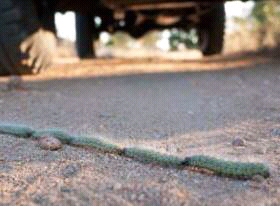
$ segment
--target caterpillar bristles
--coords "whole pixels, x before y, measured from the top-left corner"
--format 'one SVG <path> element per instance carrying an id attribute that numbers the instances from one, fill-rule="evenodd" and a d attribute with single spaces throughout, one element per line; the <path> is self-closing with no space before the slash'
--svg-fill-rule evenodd
<path id="1" fill-rule="evenodd" d="M 268 167 L 261 163 L 246 163 L 230 161 L 227 161 L 215 158 L 202 155 L 199 155 L 195 156 L 188 157 L 183 161 L 183 165 L 190 166 L 192 166 L 200 168 L 204 168 L 214 172 L 216 175 L 232 177 L 248 179 L 249 178 L 251 178 L 256 175 L 260 175 L 266 178 L 270 176 L 269 169 Z"/>
<path id="2" fill-rule="evenodd" d="M 89 137 L 84 137 L 80 136 L 82 137 L 77 137 L 72 140 L 71 144 L 79 146 L 86 146 L 91 147 L 95 149 L 100 150 L 104 152 L 121 153 L 122 153 L 123 148 L 122 148 L 117 145 L 106 141 L 99 138 Z"/>
<path id="3" fill-rule="evenodd" d="M 0 133 L 3 134 L 7 134 L 22 137 L 27 138 L 32 136 L 34 131 L 30 128 L 26 126 L 22 125 L 3 124 L 0 124 Z"/>
<path id="4" fill-rule="evenodd" d="M 87 137 L 70 135 L 58 129 L 37 130 L 37 131 L 25 126 L 11 125 L 0 124 L 0 134 L 7 134 L 25 138 L 30 137 L 37 139 L 50 135 L 58 139 L 63 143 L 71 145 L 94 148 L 99 151 L 110 153 L 115 153 L 146 163 L 155 163 L 167 167 L 183 168 L 185 166 L 189 166 L 208 170 L 217 175 L 245 179 L 253 178 L 256 175 L 260 175 L 266 178 L 270 176 L 269 168 L 261 163 L 247 163 L 228 161 L 202 155 L 191 156 L 184 159 L 176 156 L 164 154 L 151 150 L 134 147 L 122 147 L 102 138 L 94 137 Z"/>
<path id="5" fill-rule="evenodd" d="M 33 132 L 32 137 L 35 138 L 39 138 L 45 135 L 50 135 L 58 139 L 63 143 L 67 144 L 71 144 L 71 143 L 75 138 L 75 136 L 70 135 L 58 129 L 54 128 L 50 129 L 42 130 L 40 130 Z"/>
<path id="6" fill-rule="evenodd" d="M 163 166 L 172 166 L 176 167 L 180 166 L 183 160 L 181 158 L 174 156 L 162 154 L 161 153 L 150 150 L 133 147 L 131 148 L 124 148 L 124 155 L 128 157 L 133 158 L 137 160 L 145 163 L 149 163 L 154 162 Z"/>

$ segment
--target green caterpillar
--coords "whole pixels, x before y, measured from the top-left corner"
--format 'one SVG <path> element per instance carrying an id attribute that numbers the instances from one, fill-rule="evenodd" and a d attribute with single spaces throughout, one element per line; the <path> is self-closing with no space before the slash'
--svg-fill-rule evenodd
<path id="1" fill-rule="evenodd" d="M 34 130 L 26 126 L 22 125 L 23 126 L 19 125 L 5 124 L 0 124 L 0 133 L 3 134 L 7 134 L 21 137 L 26 138 L 31 137 L 33 134 Z"/>
<path id="2" fill-rule="evenodd" d="M 181 158 L 174 156 L 161 154 L 161 153 L 150 150 L 137 148 L 133 147 L 135 148 L 124 148 L 123 152 L 125 157 L 126 156 L 137 160 L 142 162 L 147 163 L 155 162 L 163 166 L 170 166 L 177 167 L 182 165 L 183 158 L 182 160 Z"/>
<path id="3" fill-rule="evenodd" d="M 58 139 L 63 143 L 68 144 L 79 146 L 85 146 L 92 147 L 96 149 L 101 150 L 104 152 L 117 152 L 122 150 L 122 148 L 120 148 L 116 145 L 105 141 L 98 138 L 94 138 L 74 136 L 68 134 L 60 130 L 53 128 L 54 129 L 42 130 L 41 130 L 33 132 L 32 137 L 35 138 L 39 138 L 45 135 L 51 135 Z"/>
<path id="4" fill-rule="evenodd" d="M 188 166 L 192 166 L 200 168 L 204 168 L 213 171 L 216 175 L 223 176 L 242 178 L 246 179 L 252 177 L 256 175 L 260 175 L 266 178 L 270 176 L 269 170 L 270 169 L 263 164 L 259 163 L 243 163 L 239 162 L 227 161 L 206 156 L 202 155 L 197 155 L 199 156 L 195 156 L 187 157 L 182 163 L 182 164 Z"/>
<path id="5" fill-rule="evenodd" d="M 242 178 L 247 179 L 251 178 L 256 175 L 260 175 L 266 178 L 270 176 L 269 169 L 268 167 L 261 163 L 245 163 L 221 160 L 215 158 L 202 155 L 193 156 L 183 159 L 179 157 L 170 155 L 163 154 L 150 150 L 133 147 L 131 148 L 127 147 L 123 148 L 115 144 L 111 143 L 99 138 L 82 137 L 70 135 L 58 129 L 38 130 L 37 131 L 25 126 L 7 125 L 0 125 L 0 134 L 8 134 L 26 138 L 31 137 L 37 139 L 42 137 L 46 135 L 51 135 L 58 139 L 63 143 L 71 145 L 92 147 L 93 148 L 104 152 L 117 153 L 117 154 L 132 158 L 145 163 L 156 163 L 162 166 L 173 167 L 179 168 L 185 166 L 191 166 L 208 169 L 217 175 L 238 178 Z"/>
<path id="6" fill-rule="evenodd" d="M 78 137 L 72 140 L 72 142 L 73 145 L 83 146 L 87 146 L 92 147 L 98 150 L 100 150 L 104 152 L 118 153 L 121 154 L 123 150 L 123 148 L 121 148 L 117 145 L 110 143 L 104 140 L 102 140 L 98 138 L 80 137 Z"/>

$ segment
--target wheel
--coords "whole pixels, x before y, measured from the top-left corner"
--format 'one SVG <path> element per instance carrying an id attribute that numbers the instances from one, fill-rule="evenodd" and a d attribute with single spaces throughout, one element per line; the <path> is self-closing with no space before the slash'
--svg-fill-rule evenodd
<path id="1" fill-rule="evenodd" d="M 40 25 L 36 13 L 35 7 L 32 0 L 21 1 L 11 0 L 1 0 L 0 9 L 0 59 L 1 69 L 0 73 L 5 74 L 11 74 L 13 75 L 27 73 L 36 73 L 43 69 L 47 68 L 52 62 L 55 49 L 53 46 L 55 46 L 55 38 L 52 38 L 51 42 L 46 42 L 45 35 L 40 29 Z M 22 61 L 24 58 L 28 63 L 23 66 Z"/>
<path id="2" fill-rule="evenodd" d="M 85 15 L 77 13 L 76 14 L 76 44 L 78 56 L 81 58 L 93 58 L 95 57 L 95 53 L 93 45 L 94 35 L 94 24 L 92 15 Z"/>
<path id="3" fill-rule="evenodd" d="M 136 39 L 138 39 L 145 35 L 148 32 L 153 29 L 156 29 L 156 25 L 151 21 L 147 20 L 149 21 L 146 21 L 136 26 L 131 27 L 128 31 L 131 36 Z"/>
<path id="4" fill-rule="evenodd" d="M 44 3 L 40 4 L 37 5 L 37 8 L 38 18 L 41 24 L 44 29 L 45 30 L 50 31 L 56 34 L 57 33 L 56 29 L 55 20 L 55 4 L 54 0 L 47 0 L 49 1 L 44 1 Z"/>
<path id="5" fill-rule="evenodd" d="M 200 48 L 202 52 L 205 56 L 209 55 L 218 54 L 222 52 L 224 39 L 225 19 L 225 10 L 224 3 L 215 3 L 212 10 L 206 14 L 201 17 L 201 22 L 198 29 L 199 37 L 199 42 Z"/>

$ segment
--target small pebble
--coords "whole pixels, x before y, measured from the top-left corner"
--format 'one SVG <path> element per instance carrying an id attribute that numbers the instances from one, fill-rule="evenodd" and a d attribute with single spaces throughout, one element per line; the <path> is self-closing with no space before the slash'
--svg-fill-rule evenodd
<path id="1" fill-rule="evenodd" d="M 60 190 L 61 192 L 70 193 L 72 191 L 71 188 L 65 187 L 61 187 Z"/>
<path id="2" fill-rule="evenodd" d="M 137 197 L 137 195 L 136 194 L 132 194 L 130 198 L 132 200 L 130 201 L 135 201 Z"/>
<path id="3" fill-rule="evenodd" d="M 267 185 L 264 177 L 263 177 L 259 175 L 255 175 L 249 183 L 249 187 L 257 189 L 262 189 L 266 190 L 267 189 Z"/>
<path id="4" fill-rule="evenodd" d="M 122 184 L 118 183 L 117 182 L 114 186 L 113 184 L 113 189 L 114 191 L 119 190 L 122 188 Z"/>
<path id="5" fill-rule="evenodd" d="M 32 199 L 34 203 L 35 203 L 39 205 L 48 205 L 49 201 L 49 199 L 43 195 L 41 194 L 36 194 Z"/>
<path id="6" fill-rule="evenodd" d="M 138 200 L 139 201 L 143 201 L 145 198 L 145 193 L 144 195 L 143 193 L 139 195 Z"/>
<path id="7" fill-rule="evenodd" d="M 27 183 L 32 184 L 35 182 L 36 178 L 35 176 L 27 176 L 26 179 Z"/>
<path id="8" fill-rule="evenodd" d="M 168 178 L 166 177 L 162 177 L 159 179 L 159 183 L 164 183 L 168 181 Z"/>
<path id="9" fill-rule="evenodd" d="M 233 146 L 245 146 L 245 140 L 241 138 L 237 138 L 233 140 L 232 143 Z"/>
<path id="10" fill-rule="evenodd" d="M 255 153 L 258 154 L 262 155 L 266 153 L 266 149 L 261 147 L 257 148 L 256 147 Z"/>
<path id="11" fill-rule="evenodd" d="M 176 152 L 183 152 L 183 150 L 182 149 L 178 147 L 176 150 Z"/>
<path id="12" fill-rule="evenodd" d="M 273 128 L 271 131 L 272 136 L 280 136 L 280 129 L 278 128 Z"/>
<path id="13" fill-rule="evenodd" d="M 55 138 L 51 136 L 43 136 L 45 137 L 41 137 L 38 142 L 41 149 L 48 150 L 52 150 L 50 151 L 61 149 L 63 145 L 62 145 L 61 141 L 56 138 Z"/>
<path id="14" fill-rule="evenodd" d="M 67 178 L 73 176 L 74 176 L 80 171 L 81 167 L 79 164 L 71 164 L 67 165 L 64 169 L 63 168 L 62 175 Z"/>
<path id="15" fill-rule="evenodd" d="M 253 176 L 252 180 L 258 183 L 261 183 L 265 181 L 265 178 L 263 176 L 259 175 L 254 175 L 256 176 Z"/>

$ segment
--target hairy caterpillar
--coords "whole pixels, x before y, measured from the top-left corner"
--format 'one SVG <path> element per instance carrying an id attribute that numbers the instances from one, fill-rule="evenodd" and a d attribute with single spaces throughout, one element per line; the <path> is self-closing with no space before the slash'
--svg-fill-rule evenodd
<path id="1" fill-rule="evenodd" d="M 215 174 L 220 176 L 224 176 L 238 178 L 244 178 L 246 179 L 251 178 L 256 175 L 260 175 L 266 178 L 270 176 L 269 169 L 268 167 L 261 163 L 247 163 L 228 161 L 223 160 L 212 157 L 202 155 L 198 155 L 187 157 L 185 159 L 175 156 L 163 154 L 151 150 L 134 147 L 121 147 L 115 144 L 96 137 L 88 137 L 76 136 L 70 135 L 58 129 L 38 130 L 37 131 L 25 126 L 9 125 L 4 125 L 0 124 L 0 133 L 14 135 L 18 137 L 23 137 L 25 138 L 30 137 L 38 139 L 48 134 L 53 136 L 58 139 L 62 142 L 66 144 L 80 146 L 84 146 L 91 147 L 100 151 L 114 153 L 135 159 L 142 162 L 147 163 L 156 163 L 163 166 L 171 166 L 177 168 L 183 166 L 194 166 L 194 167 L 207 169 L 211 171 Z"/>
<path id="2" fill-rule="evenodd" d="M 183 159 L 180 158 L 175 156 L 161 154 L 161 153 L 150 150 L 133 147 L 134 148 L 124 148 L 123 151 L 124 156 L 130 157 L 142 162 L 147 163 L 155 162 L 163 166 L 174 166 L 176 167 L 181 166 Z"/>
<path id="3" fill-rule="evenodd" d="M 24 138 L 31 137 L 34 132 L 35 131 L 26 126 L 22 125 L 3 124 L 0 124 L 0 133 L 3 134 L 7 134 L 22 137 Z"/>
<path id="4" fill-rule="evenodd" d="M 187 166 L 192 166 L 200 168 L 204 168 L 213 171 L 216 175 L 223 176 L 242 178 L 248 178 L 252 177 L 256 175 L 260 175 L 266 178 L 269 177 L 269 168 L 264 165 L 265 164 L 257 163 L 245 163 L 241 162 L 227 161 L 215 158 L 202 155 L 196 155 L 198 156 L 193 156 L 185 158 L 185 159 L 182 163 Z"/>

